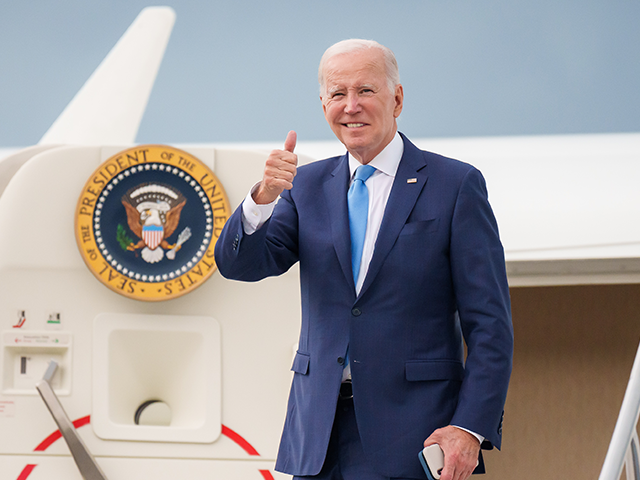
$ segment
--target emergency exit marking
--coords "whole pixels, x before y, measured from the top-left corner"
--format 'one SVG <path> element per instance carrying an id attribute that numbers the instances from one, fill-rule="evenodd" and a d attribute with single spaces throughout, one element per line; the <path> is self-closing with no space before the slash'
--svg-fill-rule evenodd
<path id="1" fill-rule="evenodd" d="M 227 437 L 242 448 L 251 456 L 260 456 L 253 446 L 237 433 L 224 425 L 223 424 L 221 434 Z M 36 452 L 44 452 L 55 442 L 63 436 L 58 429 L 42 441 L 34 450 Z M 19 475 L 18 480 L 26 480 L 37 464 L 27 464 Z M 87 415 L 72 422 L 74 428 L 78 429 L 91 422 L 91 416 Z M 270 470 L 262 470 L 258 470 L 264 480 L 275 480 Z"/>

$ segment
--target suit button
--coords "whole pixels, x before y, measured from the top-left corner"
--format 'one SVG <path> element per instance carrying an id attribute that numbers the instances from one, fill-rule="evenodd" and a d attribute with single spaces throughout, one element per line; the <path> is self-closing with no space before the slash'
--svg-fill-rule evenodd
<path id="1" fill-rule="evenodd" d="M 361 314 L 361 310 L 359 308 L 355 307 L 356 308 L 353 308 L 351 312 L 353 316 L 360 316 Z"/>
<path id="2" fill-rule="evenodd" d="M 344 365 L 345 361 L 346 360 L 342 357 L 338 357 L 337 360 L 337 361 L 339 365 Z"/>

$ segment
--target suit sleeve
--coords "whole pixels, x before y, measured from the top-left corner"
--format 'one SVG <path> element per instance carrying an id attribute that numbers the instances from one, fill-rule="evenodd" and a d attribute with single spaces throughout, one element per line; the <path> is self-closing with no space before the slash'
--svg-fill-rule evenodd
<path id="1" fill-rule="evenodd" d="M 257 281 L 270 276 L 277 276 L 287 271 L 298 259 L 297 232 L 297 214 L 289 192 L 285 191 L 276 205 L 273 214 L 269 220 L 251 235 L 245 235 L 242 224 L 242 203 L 236 210 L 226 223 L 217 241 L 215 248 L 215 260 L 221 274 L 226 278 L 245 281 Z"/>
<path id="2" fill-rule="evenodd" d="M 505 265 L 504 252 L 499 238 L 497 224 L 488 200 L 485 182 L 480 172 L 472 168 L 463 179 L 456 202 L 452 221 L 450 259 L 458 313 L 467 348 L 465 374 L 452 424 L 461 426 L 484 436 L 483 448 L 501 447 L 501 440 L 503 411 L 512 366 L 513 340 L 509 293 Z"/>

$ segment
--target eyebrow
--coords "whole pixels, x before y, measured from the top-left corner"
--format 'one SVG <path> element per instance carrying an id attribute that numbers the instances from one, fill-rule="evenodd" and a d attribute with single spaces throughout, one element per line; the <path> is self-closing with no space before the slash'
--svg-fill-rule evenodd
<path id="1" fill-rule="evenodd" d="M 338 91 L 345 89 L 345 87 L 339 86 L 335 86 L 327 90 L 327 94 L 330 95 Z M 376 86 L 372 84 L 363 84 L 356 87 L 359 90 L 365 88 L 372 89 L 376 90 Z"/>

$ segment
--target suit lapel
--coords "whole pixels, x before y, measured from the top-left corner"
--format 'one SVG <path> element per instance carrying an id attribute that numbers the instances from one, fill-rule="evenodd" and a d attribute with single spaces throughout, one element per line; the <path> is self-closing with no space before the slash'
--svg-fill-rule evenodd
<path id="1" fill-rule="evenodd" d="M 424 157 L 418 148 L 402 136 L 404 143 L 404 150 L 389 197 L 375 246 L 373 256 L 359 296 L 363 295 L 374 280 L 414 207 L 417 200 L 427 181 L 428 174 Z"/>
<path id="2" fill-rule="evenodd" d="M 344 275 L 353 290 L 355 290 L 352 271 L 350 238 L 348 218 L 347 191 L 349 183 L 349 172 L 347 155 L 343 155 L 329 178 L 324 185 L 324 192 L 327 204 L 327 209 L 330 219 L 331 233 L 335 250 Z"/>

